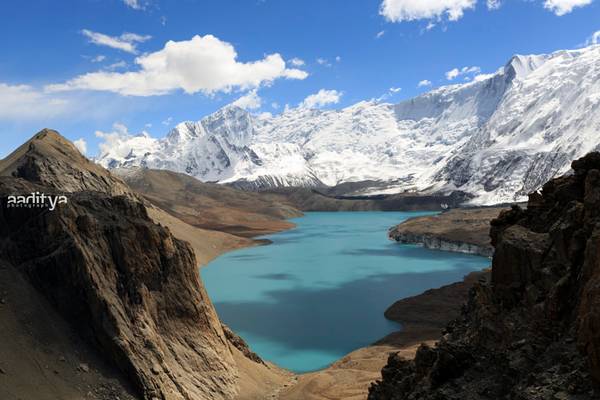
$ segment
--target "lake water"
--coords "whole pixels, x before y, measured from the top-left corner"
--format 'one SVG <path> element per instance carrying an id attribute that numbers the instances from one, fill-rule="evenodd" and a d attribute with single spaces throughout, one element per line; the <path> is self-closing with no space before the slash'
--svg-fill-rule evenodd
<path id="1" fill-rule="evenodd" d="M 201 274 L 209 294 L 221 319 L 248 342 L 252 349 L 263 358 L 295 372 L 306 372 L 323 368 L 353 350 L 368 345 L 390 333 L 401 328 L 399 324 L 386 320 L 383 313 L 396 300 L 421 293 L 425 290 L 461 280 L 469 272 L 487 267 L 491 261 L 483 257 L 431 250 L 411 245 L 401 245 L 387 239 L 388 228 L 408 218 L 429 213 L 405 212 L 313 212 L 292 221 L 298 225 L 296 229 L 264 237 L 274 241 L 269 245 L 237 250 L 221 256 L 202 269 Z"/>

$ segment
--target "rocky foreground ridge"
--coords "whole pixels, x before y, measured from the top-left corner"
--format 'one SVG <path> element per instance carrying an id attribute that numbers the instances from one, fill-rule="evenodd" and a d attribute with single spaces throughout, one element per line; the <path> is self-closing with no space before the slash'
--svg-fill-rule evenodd
<path id="1" fill-rule="evenodd" d="M 600 153 L 591 153 L 572 163 L 573 174 L 552 180 L 545 184 L 541 192 L 530 195 L 527 210 L 515 206 L 492 221 L 491 238 L 495 249 L 491 281 L 475 283 L 461 316 L 446 327 L 443 338 L 434 347 L 420 346 L 413 361 L 392 354 L 382 372 L 382 379 L 370 387 L 369 400 L 394 399 L 584 399 L 598 398 L 597 385 L 600 381 L 600 212 Z"/>
<path id="2" fill-rule="evenodd" d="M 266 368 L 245 346 L 242 340 L 224 330 L 199 278 L 197 261 L 189 244 L 175 238 L 167 228 L 151 220 L 144 202 L 119 179 L 88 161 L 67 141 L 54 131 L 44 130 L 6 159 L 0 162 L 0 261 L 21 272 L 34 287 L 55 306 L 61 316 L 114 366 L 123 372 L 144 400 L 172 400 L 232 399 L 238 394 L 237 380 L 240 370 L 233 353 L 238 349 L 254 360 L 244 361 Z M 66 194 L 68 201 L 52 211 L 47 207 L 9 207 L 9 196 L 26 195 L 35 192 L 51 195 Z"/>

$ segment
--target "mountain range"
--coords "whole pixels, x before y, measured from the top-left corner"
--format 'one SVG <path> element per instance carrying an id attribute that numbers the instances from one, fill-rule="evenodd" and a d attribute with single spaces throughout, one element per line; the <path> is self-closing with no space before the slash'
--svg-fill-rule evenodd
<path id="1" fill-rule="evenodd" d="M 524 200 L 528 194 L 539 189 L 545 181 L 569 171 L 571 160 L 600 148 L 600 45 L 573 50 L 563 50 L 544 55 L 514 56 L 493 74 L 478 76 L 470 82 L 441 87 L 419 96 L 396 104 L 364 101 L 339 110 L 308 109 L 301 107 L 286 110 L 278 115 L 254 114 L 231 104 L 196 122 L 181 122 L 161 140 L 145 134 L 123 137 L 103 149 L 96 161 L 110 169 L 122 167 L 144 167 L 185 173 L 205 182 L 217 182 L 245 189 L 257 190 L 288 186 L 318 188 L 347 187 L 343 195 L 358 196 L 412 192 L 432 194 L 460 191 L 473 195 L 473 204 L 491 204 Z"/>

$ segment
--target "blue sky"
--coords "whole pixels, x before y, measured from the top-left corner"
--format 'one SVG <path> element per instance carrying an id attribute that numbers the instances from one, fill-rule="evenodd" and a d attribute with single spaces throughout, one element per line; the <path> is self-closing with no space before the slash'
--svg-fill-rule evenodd
<path id="1" fill-rule="evenodd" d="M 288 106 L 343 107 L 362 100 L 375 99 L 397 102 L 444 84 L 463 82 L 479 73 L 493 72 L 515 54 L 532 54 L 579 47 L 600 37 L 600 4 L 599 0 L 399 0 L 60 0 L 34 0 L 26 2 L 1 2 L 0 13 L 4 17 L 0 29 L 0 158 L 45 126 L 55 128 L 72 140 L 83 139 L 89 156 L 96 156 L 100 140 L 95 131 L 137 134 L 143 130 L 161 138 L 175 123 L 185 120 L 196 120 L 241 97 L 252 111 L 278 113 Z"/>

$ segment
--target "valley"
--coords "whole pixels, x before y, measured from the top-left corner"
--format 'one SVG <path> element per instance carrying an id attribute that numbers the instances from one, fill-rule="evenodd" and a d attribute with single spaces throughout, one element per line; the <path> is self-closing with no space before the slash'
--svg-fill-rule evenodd
<path id="1" fill-rule="evenodd" d="M 4 193 L 14 190 L 22 191 L 35 190 L 56 191 L 67 194 L 70 202 L 65 210 L 56 210 L 47 214 L 43 210 L 35 211 L 35 215 L 26 218 L 50 218 L 45 224 L 62 224 L 79 214 L 73 227 L 71 221 L 65 225 L 52 225 L 54 231 L 64 229 L 65 239 L 57 238 L 55 244 L 50 237 L 46 237 L 47 243 L 37 243 L 42 255 L 46 246 L 63 248 L 67 251 L 66 245 L 71 239 L 80 244 L 78 236 L 93 237 L 101 248 L 116 246 L 111 240 L 104 242 L 101 235 L 114 235 L 117 226 L 124 224 L 141 224 L 149 227 L 138 232 L 143 232 L 156 222 L 157 229 L 168 227 L 167 235 L 175 235 L 164 244 L 160 245 L 158 251 L 167 251 L 162 257 L 172 258 L 177 252 L 184 251 L 184 247 L 173 253 L 171 241 L 179 239 L 190 243 L 198 263 L 204 265 L 219 257 L 215 262 L 219 263 L 228 258 L 244 255 L 236 251 L 223 255 L 223 253 L 246 247 L 242 252 L 260 252 L 262 248 L 252 247 L 265 241 L 262 237 L 265 233 L 274 234 L 273 244 L 263 248 L 270 252 L 279 246 L 279 234 L 285 243 L 285 238 L 292 239 L 296 234 L 319 241 L 320 235 L 324 234 L 322 227 L 332 228 L 330 242 L 321 243 L 324 252 L 322 259 L 326 258 L 335 243 L 346 243 L 346 250 L 339 248 L 341 256 L 349 251 L 360 251 L 359 245 L 366 245 L 374 240 L 381 243 L 370 249 L 364 247 L 365 262 L 369 260 L 371 251 L 381 252 L 388 265 L 387 270 L 375 269 L 365 275 L 364 296 L 377 287 L 377 281 L 383 282 L 380 277 L 373 280 L 370 275 L 390 274 L 397 259 L 392 253 L 404 251 L 385 238 L 385 231 L 389 225 L 411 214 L 404 213 L 360 212 L 355 213 L 341 212 L 330 213 L 330 218 L 338 223 L 322 225 L 325 214 L 304 211 L 307 215 L 302 218 L 303 212 L 294 207 L 293 194 L 240 192 L 232 188 L 199 182 L 185 175 L 165 171 L 139 170 L 117 171 L 117 176 L 98 168 L 76 152 L 71 144 L 54 131 L 44 130 L 36 135 L 9 157 L 0 162 L 0 172 Z M 54 323 L 67 333 L 72 329 L 79 330 L 82 322 L 81 317 L 76 317 L 81 311 L 72 309 L 63 299 L 64 295 L 68 296 L 73 290 L 87 292 L 85 299 L 81 305 L 84 309 L 98 301 L 106 301 L 90 299 L 114 299 L 115 294 L 119 299 L 105 311 L 98 313 L 96 317 L 103 318 L 105 312 L 111 314 L 113 307 L 118 308 L 127 303 L 136 317 L 148 324 L 148 328 L 142 328 L 147 341 L 158 341 L 146 351 L 136 345 L 132 348 L 121 344 L 114 350 L 108 350 L 118 358 L 104 357 L 97 354 L 110 349 L 112 345 L 100 336 L 83 335 L 83 341 L 77 343 L 75 348 L 63 347 L 62 353 L 51 352 L 58 361 L 46 357 L 43 362 L 48 364 L 48 370 L 61 376 L 72 376 L 73 382 L 81 381 L 78 391 L 89 390 L 95 398 L 110 398 L 110 393 L 122 392 L 123 396 L 127 393 L 153 393 L 153 391 L 197 391 L 216 386 L 203 384 L 199 386 L 191 382 L 180 381 L 171 374 L 176 368 L 169 364 L 167 357 L 179 357 L 186 348 L 174 347 L 170 342 L 175 332 L 168 333 L 151 322 L 155 318 L 165 318 L 152 309 L 143 310 L 155 302 L 152 297 L 157 288 L 154 278 L 141 272 L 130 272 L 112 284 L 104 285 L 96 292 L 90 290 L 85 282 L 89 279 L 95 279 L 94 264 L 86 264 L 89 272 L 71 272 L 77 280 L 75 286 L 65 286 L 61 289 L 49 285 L 50 282 L 61 282 L 62 278 L 52 275 L 68 265 L 59 261 L 63 256 L 56 258 L 41 258 L 37 261 L 25 261 L 21 253 L 15 253 L 12 246 L 23 246 L 23 239 L 29 233 L 23 232 L 17 235 L 11 226 L 19 221 L 15 216 L 9 217 L 10 210 L 4 210 L 4 241 L 2 257 L 8 271 L 14 271 L 13 274 L 24 274 L 25 278 L 23 285 L 31 285 L 30 291 L 35 291 L 41 294 L 39 307 L 58 307 L 58 314 L 48 314 Z M 220 356 L 203 367 L 211 370 L 217 362 L 233 379 L 218 386 L 224 398 L 231 396 L 227 391 L 236 389 L 241 395 L 240 399 L 260 399 L 268 393 L 277 392 L 282 398 L 307 395 L 320 397 L 326 395 L 327 389 L 316 389 L 310 384 L 305 388 L 308 382 L 321 381 L 331 374 L 336 376 L 340 373 L 346 377 L 343 381 L 345 390 L 364 396 L 368 386 L 384 363 L 388 352 L 406 347 L 408 354 L 414 350 L 415 342 L 406 343 L 396 340 L 386 344 L 369 345 L 389 333 L 398 329 L 398 325 L 386 321 L 383 317 L 383 310 L 399 297 L 415 295 L 421 290 L 417 285 L 404 295 L 395 290 L 387 291 L 387 298 L 380 298 L 378 308 L 371 309 L 365 308 L 363 316 L 358 319 L 354 317 L 346 320 L 360 323 L 365 318 L 372 318 L 384 330 L 374 331 L 362 336 L 346 336 L 350 340 L 334 353 L 321 346 L 330 346 L 323 342 L 317 346 L 327 354 L 325 358 L 312 365 L 309 356 L 307 365 L 309 370 L 325 367 L 337 359 L 342 359 L 325 370 L 297 378 L 273 364 L 258 363 L 252 354 L 252 349 L 263 355 L 258 344 L 251 339 L 251 350 L 248 350 L 244 341 L 227 334 L 227 339 L 223 336 L 210 339 L 217 346 L 225 346 L 228 356 L 221 361 L 216 361 Z M 239 272 L 251 271 L 249 265 L 235 266 L 231 269 L 215 266 L 203 267 L 203 272 L 234 273 L 231 278 L 215 278 L 222 286 L 225 293 L 243 293 L 251 287 Z M 132 268 L 136 265 L 143 266 L 134 258 L 129 258 L 130 251 L 117 247 L 110 251 L 112 258 L 106 259 L 105 251 L 92 251 L 90 239 L 86 239 L 88 244 L 75 252 L 83 251 L 86 257 L 93 257 L 108 266 L 112 262 Z M 10 330 L 13 340 L 29 340 L 28 351 L 33 362 L 39 362 L 39 353 L 44 346 L 38 336 L 32 336 L 27 327 L 30 322 L 27 318 L 18 323 Z M 38 377 L 40 391 L 48 390 L 49 385 L 53 385 L 52 393 L 60 398 L 63 394 L 73 390 L 72 386 L 64 386 L 61 380 L 51 379 L 52 375 L 44 374 Z M 460 268 L 451 275 L 437 274 L 436 281 L 425 283 L 422 289 L 461 279 L 466 272 Z M 369 208 L 369 200 L 342 200 L 316 193 L 312 195 L 326 198 L 329 203 L 345 209 L 350 202 L 357 201 L 356 209 Z M 205 294 L 199 296 L 208 316 L 204 323 L 219 332 L 220 327 L 215 327 L 216 315 L 212 310 L 212 303 Z M 16 364 L 0 365 L 9 376 L 20 370 L 37 377 L 30 364 Z M 14 290 L 4 288 L 5 297 L 4 301 L 9 303 L 3 309 L 14 313 L 18 304 Z M 342 330 L 331 337 L 345 337 L 344 332 L 356 331 L 356 327 L 349 326 L 331 319 L 329 327 Z M 355 277 L 346 282 L 333 283 L 343 274 L 331 269 L 330 277 L 335 280 L 330 282 L 331 288 L 323 292 L 334 290 L 336 286 L 352 288 L 352 281 Z M 295 223 L 310 217 L 316 224 L 302 235 L 303 229 L 293 228 Z M 217 309 L 221 309 L 219 316 L 229 322 L 221 295 L 215 292 L 212 300 L 217 302 Z M 176 297 L 165 298 L 159 302 L 166 307 L 186 307 L 186 298 L 180 306 Z M 26 387 L 13 382 L 14 390 L 10 396 L 31 394 Z M 299 259 L 299 265 L 290 264 L 290 273 L 299 274 L 303 265 L 310 265 Z M 121 375 L 117 370 L 126 371 L 127 381 L 133 383 L 133 388 L 128 388 L 129 383 L 118 383 Z M 356 226 L 348 225 L 347 221 L 349 217 L 360 217 L 363 222 Z M 87 373 L 77 372 L 80 364 L 88 365 L 93 374 L 88 377 Z M 405 251 L 417 253 L 407 257 L 417 260 L 422 256 L 417 254 L 429 251 L 420 249 L 409 250 Z M 112 373 L 116 374 L 117 380 L 104 381 L 95 375 L 105 376 Z M 311 276 L 325 278 L 324 269 L 320 272 L 304 273 L 305 278 Z M 132 366 L 128 366 L 120 361 L 124 357 L 139 360 Z M 436 257 L 443 266 L 442 253 L 436 253 L 425 257 L 431 261 Z M 80 362 L 73 361 L 80 352 L 92 354 Z M 190 275 L 181 284 L 191 284 L 190 289 L 197 287 Z M 119 342 L 130 343 L 138 333 L 133 333 L 131 338 L 115 339 Z M 75 207 L 75 214 L 65 214 L 58 220 L 51 218 L 71 210 Z M 172 322 L 181 333 L 186 322 Z M 412 334 L 407 328 L 407 334 L 419 337 L 423 331 L 417 328 Z M 294 320 L 299 324 L 305 318 L 295 318 L 282 326 L 294 327 L 290 323 Z M 94 360 L 94 357 L 108 361 L 106 368 Z M 361 236 L 354 236 L 356 232 L 365 233 L 370 232 L 372 239 Z M 127 292 L 122 292 L 120 279 L 130 287 Z M 160 296 L 169 296 L 167 287 L 159 289 Z M 303 359 L 299 353 L 289 359 L 295 362 Z M 140 295 L 146 291 L 149 284 L 154 288 L 140 299 Z M 234 290 L 237 280 L 245 290 Z M 244 329 L 236 326 L 233 318 L 233 326 L 236 331 L 243 333 Z M 13 341 L 8 341 L 6 351 L 14 348 Z M 24 217 L 30 212 L 26 209 L 17 212 Z M 358 260 L 362 259 L 348 253 L 346 258 Z M 180 389 L 168 389 L 171 381 Z M 354 237 L 358 244 L 353 244 L 346 239 Z M 112 224 L 114 219 L 122 221 L 113 228 Z M 488 264 L 486 261 L 474 268 L 479 269 Z M 137 233 L 137 238 L 144 238 L 146 234 Z M 152 234 L 140 243 L 151 239 L 156 234 Z M 380 222 L 374 224 L 373 217 L 379 218 Z M 273 277 L 283 274 L 274 270 Z M 362 306 L 360 300 L 352 309 Z M 273 332 L 277 332 L 277 326 L 268 329 Z M 306 286 L 307 296 L 311 291 L 310 286 Z M 152 375 L 145 375 L 147 370 L 153 370 Z M 428 199 L 420 207 L 428 207 Z M 296 312 L 287 312 L 283 309 L 284 314 L 292 315 Z M 68 361 L 65 365 L 61 360 L 65 356 Z M 61 266 L 45 271 L 52 265 Z M 316 331 L 316 337 L 326 337 Z M 352 353 L 345 355 L 352 349 L 359 349 Z M 125 324 L 122 329 L 133 329 Z M 151 274 L 157 273 L 152 269 L 147 272 Z M 241 309 L 242 314 L 252 315 Z M 284 336 L 290 338 L 289 334 L 282 332 Z M 325 283 L 314 281 L 319 286 Z M 447 313 L 445 318 L 450 318 L 451 313 Z M 149 350 L 158 345 L 158 350 Z M 285 282 L 275 278 L 274 282 Z M 223 327 L 223 332 L 229 332 L 227 328 Z M 331 266 L 337 264 L 331 259 Z M 391 288 L 391 281 L 385 284 Z M 457 255 L 456 259 L 466 260 Z M 315 327 L 321 322 L 314 321 Z M 261 325 L 259 317 L 255 321 Z M 123 235 L 119 241 L 126 240 Z M 285 255 L 290 251 L 283 249 Z M 320 302 L 318 296 L 313 300 Z M 138 250 L 138 254 L 147 253 Z M 335 309 L 330 309 L 334 313 L 338 313 Z M 29 229 L 36 229 L 34 224 Z M 162 369 L 167 375 L 163 377 Z M 271 291 L 265 287 L 266 293 Z M 11 314 L 3 314 L 5 318 Z M 206 339 L 198 339 L 205 343 Z M 73 238 L 63 242 L 68 237 Z M 134 242 L 128 242 L 132 247 Z M 157 333 L 151 333 L 155 328 Z M 279 364 L 286 364 L 280 360 Z M 72 375 L 73 370 L 78 373 Z"/>
<path id="2" fill-rule="evenodd" d="M 600 0 L 307 0 L 301 1 L 33 0 L 0 3 L 0 246 L 0 400 L 600 400 Z"/>

